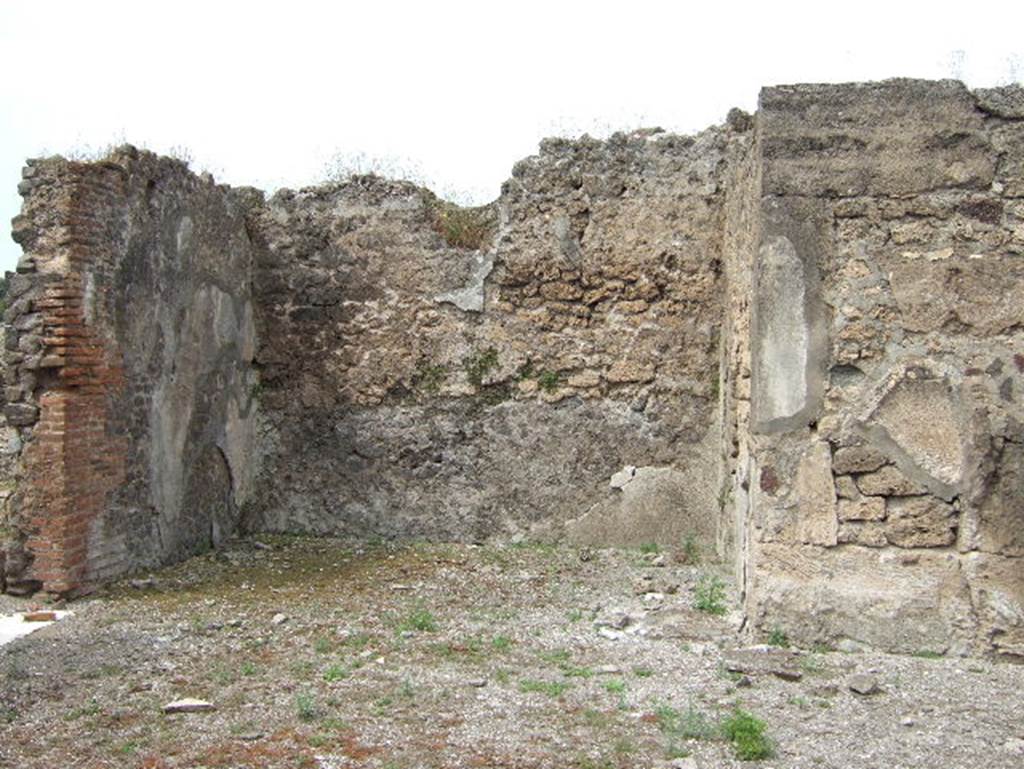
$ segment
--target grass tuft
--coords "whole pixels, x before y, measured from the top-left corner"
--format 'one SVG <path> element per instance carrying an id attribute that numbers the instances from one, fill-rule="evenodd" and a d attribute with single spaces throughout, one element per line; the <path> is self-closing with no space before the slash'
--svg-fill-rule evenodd
<path id="1" fill-rule="evenodd" d="M 724 615 L 727 610 L 725 603 L 725 585 L 718 577 L 711 575 L 702 576 L 696 586 L 694 596 L 694 609 L 718 616 Z"/>
<path id="2" fill-rule="evenodd" d="M 736 757 L 742 760 L 759 760 L 770 757 L 773 752 L 772 744 L 765 733 L 767 728 L 764 721 L 741 709 L 736 709 L 721 725 L 723 736 L 732 744 Z"/>

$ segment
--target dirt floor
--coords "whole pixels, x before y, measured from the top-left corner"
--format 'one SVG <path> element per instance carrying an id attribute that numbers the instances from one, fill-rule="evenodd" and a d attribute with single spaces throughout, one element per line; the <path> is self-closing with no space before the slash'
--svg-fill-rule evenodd
<path id="1" fill-rule="evenodd" d="M 1024 666 L 989 661 L 788 649 L 780 632 L 756 648 L 736 637 L 737 616 L 722 574 L 700 563 L 692 549 L 675 552 L 576 549 L 535 546 L 422 545 L 399 548 L 358 546 L 330 540 L 272 538 L 244 541 L 74 603 L 71 617 L 0 647 L 0 767 L 378 767 L 540 767 L 584 769 L 639 767 L 976 767 L 1024 767 Z M 211 703 L 210 712 L 165 715 L 163 706 L 187 696 Z M 0 614 L 27 610 L 35 603 L 0 596 Z"/>

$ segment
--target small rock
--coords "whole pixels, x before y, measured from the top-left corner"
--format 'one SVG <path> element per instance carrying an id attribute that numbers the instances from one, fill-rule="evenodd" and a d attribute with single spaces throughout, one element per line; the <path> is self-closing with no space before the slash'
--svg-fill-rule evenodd
<path id="1" fill-rule="evenodd" d="M 624 634 L 620 631 L 615 630 L 609 627 L 600 627 L 597 634 L 602 637 L 611 640 L 617 640 L 622 638 Z"/>
<path id="2" fill-rule="evenodd" d="M 129 585 L 134 589 L 141 590 L 154 588 L 156 585 L 156 580 L 152 577 L 148 577 L 144 579 L 134 579 L 130 580 Z"/>
<path id="3" fill-rule="evenodd" d="M 41 583 L 34 580 L 29 580 L 18 582 L 8 582 L 6 586 L 6 594 L 16 597 L 29 597 L 33 595 L 41 589 Z"/>
<path id="4" fill-rule="evenodd" d="M 1024 754 L 1024 739 L 1018 738 L 1009 738 L 1005 743 L 1004 741 L 1003 749 L 1008 752 Z"/>
<path id="5" fill-rule="evenodd" d="M 481 688 L 487 686 L 487 680 L 484 678 L 478 678 L 476 679 L 471 679 L 467 682 L 469 686 L 476 688 Z"/>
<path id="6" fill-rule="evenodd" d="M 594 624 L 598 627 L 607 628 L 612 628 L 620 630 L 625 628 L 632 623 L 632 618 L 627 614 L 623 612 L 616 612 L 607 617 L 596 620 Z"/>
<path id="7" fill-rule="evenodd" d="M 778 668 L 771 671 L 773 675 L 783 680 L 793 682 L 801 680 L 803 676 L 802 672 L 798 670 L 790 668 Z"/>
<path id="8" fill-rule="evenodd" d="M 843 638 L 836 643 L 836 650 L 846 653 L 862 653 L 868 651 L 868 647 L 861 643 L 851 639 Z"/>
<path id="9" fill-rule="evenodd" d="M 279 626 L 283 624 L 288 621 L 288 616 L 282 613 L 278 613 L 273 616 L 271 621 L 273 625 Z"/>
<path id="10" fill-rule="evenodd" d="M 400 584 L 391 584 L 391 590 L 398 592 L 403 591 L 414 591 L 415 587 L 410 585 Z"/>
<path id="11" fill-rule="evenodd" d="M 667 564 L 666 556 L 664 554 L 660 554 L 651 559 L 650 564 L 655 567 L 665 567 Z"/>
<path id="12" fill-rule="evenodd" d="M 637 468 L 631 465 L 627 465 L 621 470 L 613 475 L 610 480 L 609 486 L 613 489 L 620 489 L 633 480 Z"/>
<path id="13" fill-rule="evenodd" d="M 736 686 L 740 688 L 747 688 L 752 687 L 753 683 L 750 677 L 746 675 L 742 675 L 736 682 Z"/>
<path id="14" fill-rule="evenodd" d="M 53 611 L 31 611 L 23 614 L 23 622 L 51 622 L 57 620 L 57 614 Z"/>
<path id="15" fill-rule="evenodd" d="M 848 688 L 855 693 L 864 696 L 868 696 L 880 692 L 880 688 L 875 677 L 867 674 L 855 674 L 848 679 Z"/>
<path id="16" fill-rule="evenodd" d="M 216 709 L 212 703 L 206 701 L 193 698 L 185 698 L 166 704 L 163 708 L 164 714 L 209 712 Z"/>
<path id="17" fill-rule="evenodd" d="M 906 717 L 901 720 L 901 725 L 907 727 L 911 727 L 915 725 L 915 719 L 908 717 Z"/>
<path id="18" fill-rule="evenodd" d="M 633 584 L 633 591 L 635 595 L 643 595 L 650 592 L 656 592 L 653 577 L 650 575 L 644 575 L 635 580 Z"/>
<path id="19" fill-rule="evenodd" d="M 258 550 L 268 551 L 273 550 L 273 547 L 260 541 L 253 541 L 253 547 Z"/>
<path id="20" fill-rule="evenodd" d="M 260 732 L 250 732 L 238 735 L 237 739 L 244 741 L 255 741 L 263 738 L 264 734 Z"/>
<path id="21" fill-rule="evenodd" d="M 594 673 L 598 675 L 616 675 L 621 673 L 621 668 L 615 665 L 601 665 L 594 669 Z"/>
<path id="22" fill-rule="evenodd" d="M 655 764 L 656 769 L 698 769 L 698 765 L 692 756 L 682 757 L 664 761 L 660 761 Z"/>

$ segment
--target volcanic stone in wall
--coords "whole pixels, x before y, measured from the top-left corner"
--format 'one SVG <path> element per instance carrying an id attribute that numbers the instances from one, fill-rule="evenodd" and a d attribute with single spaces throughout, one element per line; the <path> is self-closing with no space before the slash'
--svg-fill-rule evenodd
<path id="1" fill-rule="evenodd" d="M 477 538 L 518 533 L 557 537 L 562 524 L 615 497 L 608 480 L 625 465 L 649 468 L 673 483 L 659 485 L 657 509 L 681 520 L 633 534 L 658 538 L 713 531 L 717 515 L 717 417 L 721 174 L 730 133 L 715 129 L 693 138 L 646 131 L 597 141 L 545 141 L 539 155 L 520 162 L 495 205 L 473 211 L 456 209 L 415 186 L 370 178 L 276 195 L 253 215 L 252 227 L 260 246 L 255 288 L 258 298 L 266 465 L 250 526 L 384 536 Z M 470 230 L 481 236 L 471 242 L 455 235 Z"/>

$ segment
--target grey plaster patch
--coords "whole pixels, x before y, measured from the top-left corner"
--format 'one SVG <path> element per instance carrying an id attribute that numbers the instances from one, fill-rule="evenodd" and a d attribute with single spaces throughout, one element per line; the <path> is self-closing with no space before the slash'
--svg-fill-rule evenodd
<path id="1" fill-rule="evenodd" d="M 451 303 L 463 311 L 474 312 L 482 312 L 484 308 L 485 292 L 485 281 L 493 269 L 495 257 L 494 251 L 474 253 L 474 262 L 468 284 L 460 288 L 437 295 L 434 300 L 439 303 Z"/>
<path id="2" fill-rule="evenodd" d="M 801 201 L 772 199 L 763 204 L 764 231 L 755 266 L 754 300 L 751 323 L 752 379 L 752 406 L 756 432 L 771 433 L 792 431 L 813 422 L 821 408 L 828 351 L 827 339 L 828 333 L 820 292 L 819 260 L 826 247 L 822 230 L 825 226 L 819 206 Z"/>
<path id="3" fill-rule="evenodd" d="M 807 321 L 804 310 L 804 298 L 806 288 L 803 277 L 803 267 L 795 248 L 788 238 L 777 236 L 762 243 L 759 254 L 760 259 L 759 284 L 764 300 L 758 304 L 760 341 L 757 365 L 759 380 L 759 417 L 764 421 L 789 418 L 803 410 L 807 402 L 807 388 L 806 373 L 809 342 Z"/>

